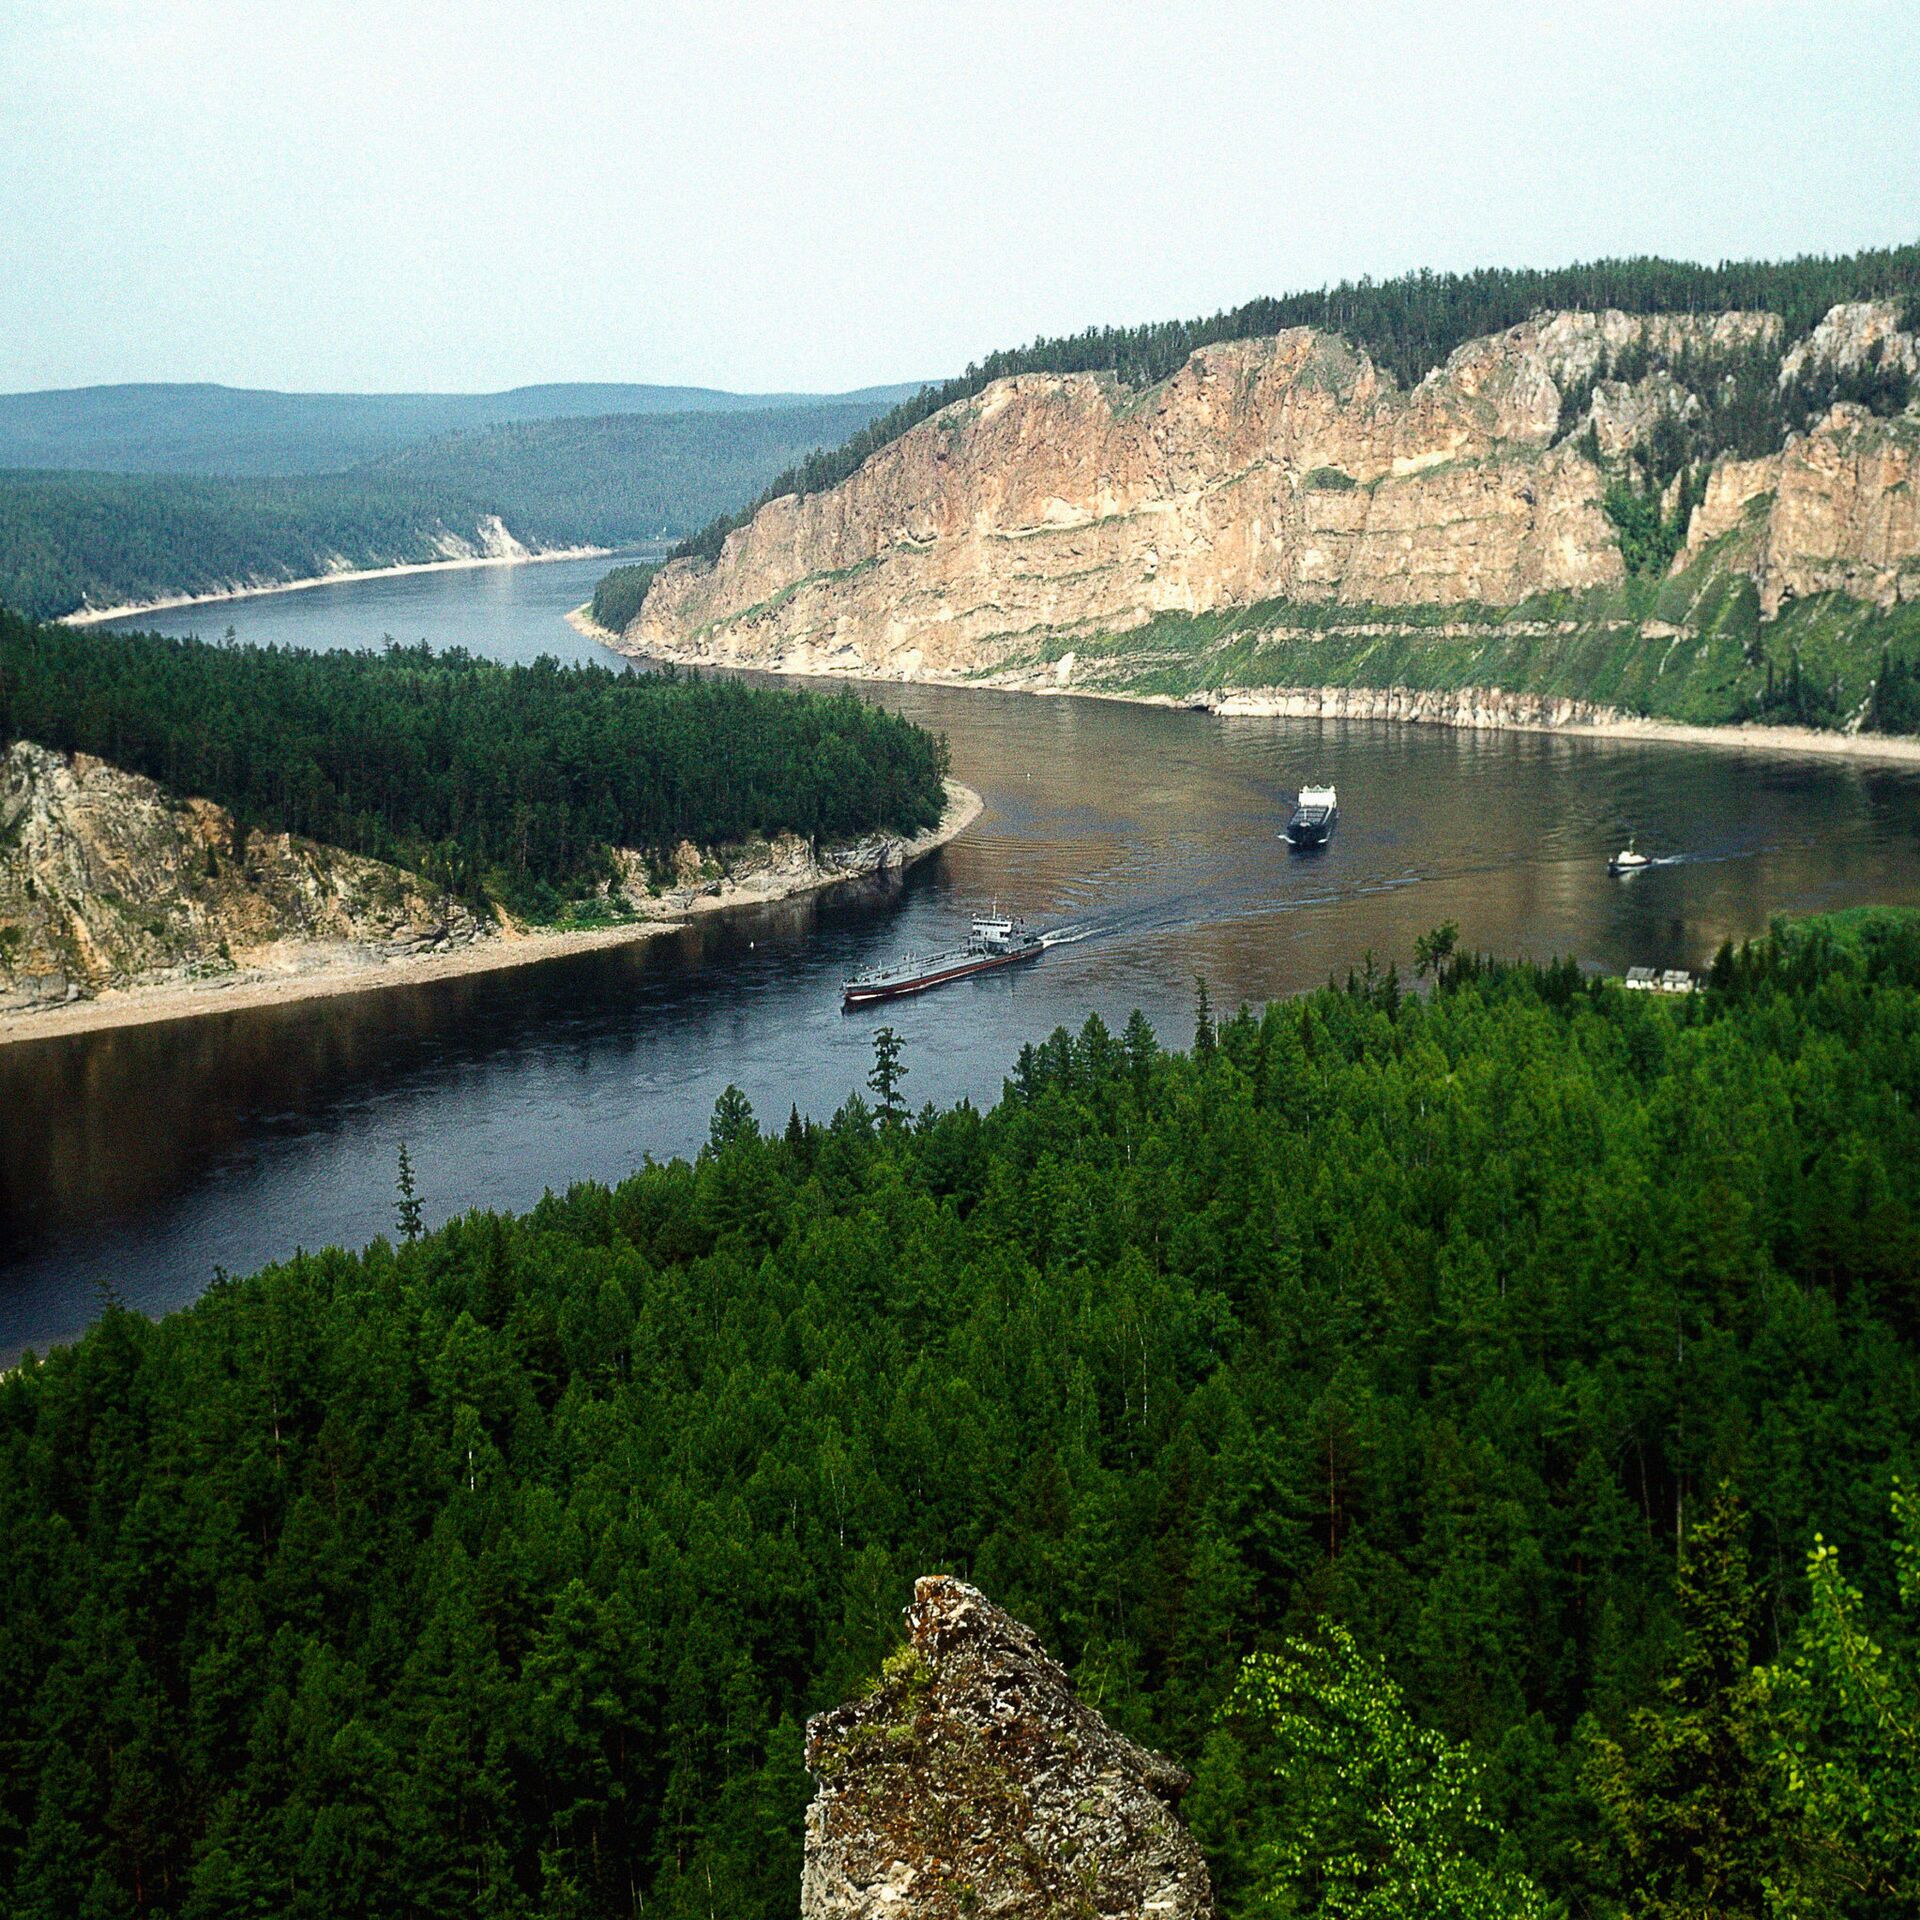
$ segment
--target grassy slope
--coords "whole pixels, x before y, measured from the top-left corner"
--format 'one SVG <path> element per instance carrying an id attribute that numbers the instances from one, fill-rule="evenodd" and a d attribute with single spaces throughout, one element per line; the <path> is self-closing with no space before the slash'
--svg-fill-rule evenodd
<path id="1" fill-rule="evenodd" d="M 1838 675 L 1842 716 L 1862 708 L 1886 647 L 1905 658 L 1920 652 L 1920 605 L 1907 604 L 1884 613 L 1835 593 L 1790 603 L 1775 620 L 1762 621 L 1754 582 L 1738 565 L 1739 531 L 1710 546 L 1688 570 L 1668 579 L 1633 578 L 1616 588 L 1540 595 L 1512 608 L 1465 605 L 1402 607 L 1273 601 L 1196 616 L 1164 615 L 1131 632 L 1092 639 L 1061 637 L 1038 646 L 1026 662 L 1035 665 L 1076 652 L 1075 684 L 1119 692 L 1187 697 L 1210 691 L 1296 687 L 1486 688 L 1583 700 L 1673 722 L 1709 725 L 1737 722 L 1766 686 L 1769 660 L 1779 681 L 1797 649 L 1806 680 L 1824 688 Z"/>

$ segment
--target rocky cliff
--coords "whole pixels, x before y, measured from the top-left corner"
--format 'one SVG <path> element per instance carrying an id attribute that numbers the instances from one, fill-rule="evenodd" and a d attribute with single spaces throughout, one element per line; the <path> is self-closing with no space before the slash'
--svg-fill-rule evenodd
<path id="1" fill-rule="evenodd" d="M 541 944 L 504 914 L 485 917 L 398 867 L 286 834 L 237 834 L 231 816 L 208 800 L 175 798 L 155 783 L 83 754 L 66 755 L 20 741 L 0 757 L 0 1014 L 53 1007 L 115 989 L 297 979 L 510 941 L 496 958 L 536 957 Z M 615 849 L 615 875 L 600 906 L 609 926 L 666 927 L 712 909 L 762 903 L 899 870 L 944 844 L 977 816 L 979 796 L 950 780 L 940 824 L 914 837 L 878 832 L 842 845 L 819 845 L 792 833 L 707 850 L 683 841 L 660 867 L 629 850 Z"/>
<path id="2" fill-rule="evenodd" d="M 1175 1811 L 1188 1781 L 1182 1769 L 1126 1740 L 1075 1698 L 1068 1678 L 1031 1631 L 956 1578 L 918 1580 L 907 1616 L 909 1639 L 868 1698 L 814 1718 L 807 1730 L 806 1760 L 818 1786 L 807 1816 L 801 1907 L 803 1920 L 1048 1920 L 1072 1914 L 1124 1920 L 1211 1920 L 1213 1905 L 1206 1865 Z"/>
<path id="3" fill-rule="evenodd" d="M 131 984 L 181 983 L 244 971 L 296 971 L 330 961 L 387 958 L 472 943 L 492 931 L 465 907 L 400 869 L 287 835 L 237 834 L 229 814 L 205 800 L 175 800 L 152 782 L 85 755 L 66 756 L 20 741 L 0 761 L 0 1011 L 48 1005 Z"/>
<path id="4" fill-rule="evenodd" d="M 684 559 L 662 569 L 624 642 L 633 650 L 677 659 L 910 678 L 994 675 L 1013 661 L 1182 616 L 1275 601 L 1374 607 L 1511 606 L 1543 593 L 1618 588 L 1625 576 L 1620 536 L 1603 506 L 1610 471 L 1671 419 L 1696 420 L 1708 369 L 1763 355 L 1783 387 L 1813 366 L 1920 364 L 1889 303 L 1835 309 L 1809 339 L 1787 344 L 1773 315 L 1554 314 L 1464 346 L 1414 388 L 1402 388 L 1342 338 L 1308 329 L 1204 348 L 1160 386 L 1133 393 L 1104 375 L 1023 375 L 997 382 L 908 431 L 831 492 L 774 500 L 729 538 L 715 563 Z M 1792 597 L 1837 590 L 1879 608 L 1920 598 L 1919 414 L 1885 419 L 1843 404 L 1767 459 L 1716 464 L 1679 568 L 1760 502 L 1751 566 L 1769 616 Z"/>

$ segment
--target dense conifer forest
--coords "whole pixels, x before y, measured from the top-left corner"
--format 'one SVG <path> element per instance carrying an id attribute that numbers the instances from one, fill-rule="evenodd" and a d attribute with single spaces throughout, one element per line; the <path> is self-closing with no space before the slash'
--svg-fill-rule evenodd
<path id="1" fill-rule="evenodd" d="M 612 569 L 597 582 L 589 609 L 591 620 L 604 630 L 615 635 L 623 633 L 638 616 L 659 565 L 642 563 Z"/>
<path id="2" fill-rule="evenodd" d="M 456 540 L 475 546 L 481 523 L 496 517 L 521 542 L 537 547 L 614 546 L 679 535 L 752 496 L 771 474 L 812 449 L 838 443 L 875 414 L 877 402 L 534 420 L 448 434 L 333 474 L 247 477 L 26 470 L 0 472 L 0 602 L 37 617 L 319 575 L 342 567 L 368 568 L 446 558 Z"/>
<path id="3" fill-rule="evenodd" d="M 711 523 L 676 549 L 677 556 L 716 557 L 726 535 L 772 498 L 827 490 L 849 476 L 874 452 L 944 407 L 979 392 L 991 381 L 1019 373 L 1108 371 L 1129 387 L 1147 387 L 1169 376 L 1199 347 L 1308 325 L 1343 334 L 1405 385 L 1414 384 L 1464 342 L 1511 327 L 1546 309 L 1616 309 L 1636 314 L 1760 309 L 1781 315 L 1787 339 L 1803 335 L 1837 302 L 1889 296 L 1920 308 L 1920 244 L 1848 255 L 1705 265 L 1649 257 L 1603 260 L 1555 269 L 1482 269 L 1460 275 L 1422 271 L 1378 282 L 1365 279 L 1310 293 L 1259 299 L 1203 319 L 1086 331 L 996 352 L 872 420 L 841 446 L 812 454 L 777 477 L 750 506 Z M 1767 451 L 1793 424 L 1802 395 L 1762 398 L 1745 384 L 1737 420 L 1706 423 L 1725 427 L 1710 450 Z"/>
<path id="4" fill-rule="evenodd" d="M 1869 914 L 1723 953 L 1704 994 L 1672 1002 L 1549 968 L 1478 962 L 1443 928 L 1419 943 L 1416 983 L 1374 963 L 1313 997 L 1216 1020 L 1201 999 L 1190 1053 L 1094 1020 L 1022 1051 L 996 1108 L 911 1111 L 912 1052 L 881 1036 L 869 1102 L 767 1129 L 730 1089 L 699 1157 L 424 1233 L 411 1169 L 396 1213 L 370 1192 L 367 1251 L 304 1254 L 153 1325 L 113 1307 L 85 1339 L 0 1381 L 0 1879 L 20 1920 L 86 1915 L 784 1916 L 796 1909 L 806 1715 L 855 1692 L 889 1650 L 914 1575 L 957 1570 L 1040 1630 L 1102 1713 L 1196 1768 L 1188 1807 L 1230 1914 L 1911 1915 L 1920 1910 L 1920 1520 L 1920 927 Z M 426 666 L 356 666 L 356 688 Z"/>
<path id="5" fill-rule="evenodd" d="M 665 855 L 683 838 L 708 846 L 786 829 L 835 840 L 883 827 L 912 832 L 936 823 L 944 807 L 945 742 L 849 693 L 827 696 L 747 688 L 742 683 L 541 662 L 510 667 L 424 646 L 328 654 L 89 631 L 32 623 L 0 609 L 0 746 L 22 737 L 61 751 L 81 750 L 232 810 L 238 830 L 290 831 L 410 867 L 476 901 L 491 898 L 533 915 L 549 914 L 606 878 L 611 847 Z"/>

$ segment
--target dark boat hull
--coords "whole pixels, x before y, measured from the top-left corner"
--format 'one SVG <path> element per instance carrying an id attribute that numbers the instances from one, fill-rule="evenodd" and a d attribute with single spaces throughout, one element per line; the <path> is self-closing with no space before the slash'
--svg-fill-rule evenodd
<path id="1" fill-rule="evenodd" d="M 1296 851 L 1307 851 L 1323 847 L 1328 843 L 1338 818 L 1337 809 L 1304 816 L 1297 813 L 1285 828 L 1285 838 Z"/>
<path id="2" fill-rule="evenodd" d="M 843 992 L 843 1010 L 880 1003 L 916 994 L 955 981 L 1038 958 L 1045 948 L 1037 941 L 1031 948 L 1006 953 L 969 955 L 901 980 L 861 985 L 849 984 Z"/>

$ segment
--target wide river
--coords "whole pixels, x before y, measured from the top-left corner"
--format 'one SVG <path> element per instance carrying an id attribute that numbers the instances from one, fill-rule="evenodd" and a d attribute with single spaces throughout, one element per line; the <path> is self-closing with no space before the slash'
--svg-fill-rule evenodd
<path id="1" fill-rule="evenodd" d="M 576 1178 L 617 1179 L 644 1159 L 696 1148 L 718 1092 L 737 1082 L 765 1123 L 833 1111 L 865 1078 L 876 1019 L 841 1014 L 838 984 L 851 969 L 954 940 L 972 910 L 997 905 L 1089 933 L 1032 965 L 896 1005 L 913 1102 L 994 1099 L 1021 1043 L 1096 1012 L 1116 1026 L 1138 1005 L 1170 1044 L 1189 1040 L 1196 974 L 1222 1008 L 1300 991 L 1374 953 L 1408 964 L 1415 935 L 1451 917 L 1472 946 L 1505 954 L 1572 955 L 1594 967 L 1703 964 L 1723 938 L 1761 933 L 1772 915 L 1872 901 L 1920 902 L 1920 772 L 1759 752 L 1349 723 L 1230 719 L 1099 701 L 882 685 L 869 695 L 948 735 L 955 773 L 986 796 L 982 819 L 902 883 L 760 909 L 628 947 L 490 975 L 0 1048 L 0 1361 L 74 1334 L 110 1293 L 153 1314 L 193 1299 L 218 1266 L 241 1273 L 306 1246 L 361 1243 L 391 1226 L 396 1149 L 407 1142 L 430 1219 L 475 1207 L 519 1208 Z M 505 658 L 606 657 L 563 624 L 605 562 L 410 576 L 187 610 L 144 624 L 319 648 L 424 638 Z M 1318 778 L 1338 782 L 1342 825 L 1324 855 L 1293 858 L 1276 834 L 1292 792 Z M 1604 858 L 1630 835 L 1671 861 L 1626 882 L 1608 878 Z"/>

